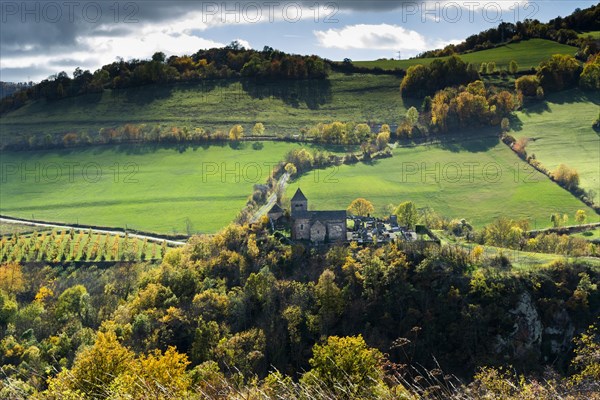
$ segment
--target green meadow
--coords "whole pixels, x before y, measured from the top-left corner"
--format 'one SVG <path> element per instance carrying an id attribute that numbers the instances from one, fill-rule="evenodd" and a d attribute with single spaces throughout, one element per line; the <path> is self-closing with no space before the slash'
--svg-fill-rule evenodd
<path id="1" fill-rule="evenodd" d="M 255 122 L 262 122 L 266 129 L 265 134 L 274 136 L 278 134 L 300 134 L 300 129 L 322 122 L 343 121 L 396 123 L 405 114 L 406 108 L 399 93 L 400 78 L 388 75 L 355 74 L 351 75 L 333 73 L 329 80 L 285 81 L 221 80 L 163 85 L 152 85 L 122 90 L 106 90 L 102 93 L 90 94 L 49 102 L 43 100 L 32 102 L 0 118 L 0 135 L 20 135 L 24 136 L 86 131 L 95 135 L 101 128 L 121 126 L 128 123 L 227 130 L 236 124 L 242 124 L 248 136 Z"/>
<path id="2" fill-rule="evenodd" d="M 1 213 L 8 216 L 64 223 L 126 228 L 165 234 L 208 233 L 215 232 L 232 221 L 243 207 L 255 184 L 265 183 L 273 164 L 283 159 L 285 154 L 295 145 L 286 143 L 265 142 L 263 150 L 254 150 L 249 142 L 240 149 L 233 149 L 228 146 L 215 146 L 179 149 L 144 146 L 100 147 L 71 150 L 2 153 L 2 189 L 0 193 Z"/>
<path id="3" fill-rule="evenodd" d="M 600 196 L 600 134 L 594 131 L 592 124 L 597 117 L 600 110 L 600 98 L 597 94 L 587 93 L 577 90 L 570 90 L 548 96 L 547 101 L 529 106 L 522 111 L 515 113 L 515 117 L 512 134 L 517 138 L 525 137 L 530 139 L 526 149 L 528 154 L 535 154 L 536 158 L 549 170 L 553 170 L 563 163 L 576 169 L 580 176 L 580 186 L 587 190 L 593 189 Z"/>
<path id="4" fill-rule="evenodd" d="M 596 228 L 586 231 L 577 233 L 571 236 L 580 237 L 590 241 L 600 241 L 600 227 L 596 227 Z"/>
<path id="5" fill-rule="evenodd" d="M 494 61 L 497 67 L 506 69 L 511 61 L 514 60 L 518 63 L 520 70 L 526 70 L 538 66 L 541 61 L 548 58 L 554 54 L 570 54 L 574 55 L 577 51 L 576 47 L 561 44 L 553 41 L 542 39 L 531 39 L 515 43 L 511 43 L 493 48 L 459 55 L 464 61 L 478 65 L 484 62 L 489 62 Z M 359 61 L 352 62 L 357 66 L 372 68 L 378 67 L 384 69 L 396 69 L 394 68 L 406 69 L 413 65 L 422 64 L 427 65 L 437 58 L 423 58 L 419 59 L 393 60 Z"/>
<path id="6" fill-rule="evenodd" d="M 587 32 L 584 32 L 579 34 L 579 37 L 586 37 L 590 36 L 595 39 L 598 40 L 600 40 L 600 31 L 591 31 Z"/>
<path id="7" fill-rule="evenodd" d="M 492 136 L 480 138 L 466 138 L 437 145 L 421 146 L 410 148 L 395 148 L 393 158 L 374 161 L 370 164 L 359 164 L 314 171 L 299 178 L 288 186 L 287 197 L 291 197 L 296 189 L 300 186 L 309 200 L 309 207 L 318 210 L 346 208 L 354 198 L 363 197 L 374 203 L 376 214 L 385 215 L 390 204 L 395 205 L 411 199 L 418 207 L 430 207 L 442 215 L 454 218 L 465 218 L 479 228 L 500 216 L 530 219 L 532 229 L 550 226 L 550 215 L 557 212 L 569 214 L 573 219 L 577 209 L 586 209 L 591 222 L 598 221 L 598 216 L 582 202 L 519 159 L 509 148 Z"/>

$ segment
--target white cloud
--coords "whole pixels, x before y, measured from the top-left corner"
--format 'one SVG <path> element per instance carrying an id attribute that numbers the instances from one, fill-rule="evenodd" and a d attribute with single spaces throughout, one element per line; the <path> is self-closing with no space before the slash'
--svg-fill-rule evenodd
<path id="1" fill-rule="evenodd" d="M 350 25 L 340 29 L 330 29 L 326 31 L 313 31 L 316 37 L 320 46 L 328 48 L 351 49 L 382 50 L 391 50 L 422 51 L 428 49 L 431 43 L 422 35 L 416 31 L 412 31 L 396 25 L 382 24 L 377 25 L 359 24 L 357 25 Z"/>
<path id="2" fill-rule="evenodd" d="M 157 29 L 144 29 L 142 34 L 137 36 L 113 37 L 81 37 L 77 39 L 78 45 L 68 53 L 68 62 L 61 62 L 66 56 L 62 53 L 51 55 L 30 55 L 22 57 L 0 58 L 0 68 L 28 68 L 43 67 L 53 63 L 57 71 L 63 69 L 69 72 L 73 70 L 75 66 L 82 65 L 84 60 L 89 60 L 91 55 L 98 57 L 96 63 L 97 67 L 113 61 L 119 56 L 126 60 L 134 58 L 147 59 L 151 57 L 153 53 L 161 51 L 169 55 L 181 55 L 186 54 L 190 55 L 201 49 L 216 47 L 224 47 L 224 43 L 208 40 L 191 34 Z M 247 41 L 237 39 L 245 46 L 249 46 Z M 89 53 L 88 49 L 93 49 L 93 54 Z"/>
<path id="3" fill-rule="evenodd" d="M 240 38 L 236 38 L 238 39 L 234 39 L 238 42 L 246 49 L 252 49 L 252 47 L 248 41 Z"/>

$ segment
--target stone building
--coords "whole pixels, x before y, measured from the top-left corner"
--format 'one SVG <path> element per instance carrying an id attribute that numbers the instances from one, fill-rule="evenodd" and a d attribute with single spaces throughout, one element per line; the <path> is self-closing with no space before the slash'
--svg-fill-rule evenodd
<path id="1" fill-rule="evenodd" d="M 308 200 L 299 188 L 291 200 L 291 211 L 290 215 L 291 223 L 291 232 L 292 240 L 304 240 L 316 243 L 346 241 L 347 230 L 346 227 L 346 210 L 322 211 L 308 211 Z"/>

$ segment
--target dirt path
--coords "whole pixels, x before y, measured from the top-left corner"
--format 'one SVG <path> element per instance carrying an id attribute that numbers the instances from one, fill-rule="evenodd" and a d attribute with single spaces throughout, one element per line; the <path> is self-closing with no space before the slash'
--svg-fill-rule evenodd
<path id="1" fill-rule="evenodd" d="M 277 189 L 269 197 L 265 205 L 262 206 L 253 216 L 250 221 L 251 223 L 255 223 L 264 215 L 270 210 L 277 200 Z M 287 182 L 289 178 L 289 175 L 286 171 L 280 178 L 277 183 L 279 190 L 283 191 Z"/>

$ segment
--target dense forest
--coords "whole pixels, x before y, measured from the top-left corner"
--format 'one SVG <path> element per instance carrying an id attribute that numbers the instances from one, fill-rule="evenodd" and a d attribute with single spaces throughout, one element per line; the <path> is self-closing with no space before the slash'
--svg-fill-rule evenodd
<path id="1" fill-rule="evenodd" d="M 0 360 L 2 375 L 0 394 L 1 398 L 220 398 L 257 390 L 253 398 L 274 398 L 283 394 L 289 398 L 411 398 L 407 392 L 418 387 L 442 398 L 457 384 L 462 390 L 493 394 L 500 390 L 493 385 L 510 385 L 496 398 L 505 398 L 531 381 L 508 379 L 522 373 L 531 377 L 554 374 L 555 390 L 575 391 L 583 396 L 596 389 L 599 369 L 597 335 L 588 329 L 600 312 L 599 270 L 580 261 L 557 261 L 539 270 L 515 270 L 504 256 L 487 258 L 479 251 L 468 252 L 455 246 L 418 246 L 399 243 L 314 249 L 282 244 L 266 230 L 266 220 L 248 227 L 232 225 L 214 236 L 194 236 L 185 247 L 169 250 L 160 264 L 118 262 L 109 268 L 63 266 L 41 267 L 39 263 L 5 264 L 0 269 Z M 500 366 L 510 363 L 514 369 L 504 372 Z M 475 383 L 465 387 L 461 382 L 470 382 L 476 373 Z"/>
<path id="2" fill-rule="evenodd" d="M 487 49 L 506 42 L 537 38 L 547 39 L 581 48 L 579 55 L 583 61 L 590 55 L 598 51 L 598 44 L 594 39 L 579 36 L 578 32 L 596 31 L 600 29 L 600 5 L 595 5 L 585 9 L 576 9 L 570 16 L 554 18 L 547 23 L 529 19 L 515 23 L 503 22 L 496 27 L 468 37 L 462 43 L 448 45 L 442 49 L 427 51 L 420 54 L 418 58 L 445 56 Z"/>

